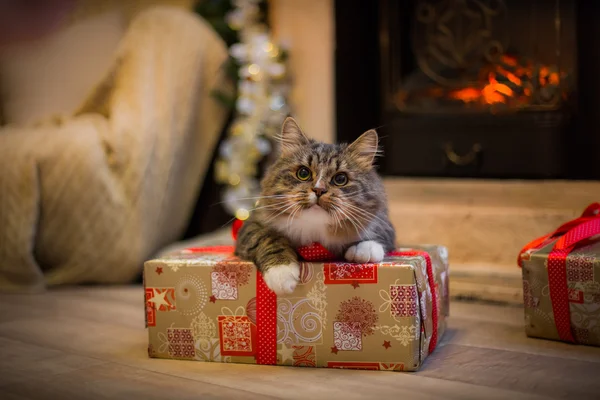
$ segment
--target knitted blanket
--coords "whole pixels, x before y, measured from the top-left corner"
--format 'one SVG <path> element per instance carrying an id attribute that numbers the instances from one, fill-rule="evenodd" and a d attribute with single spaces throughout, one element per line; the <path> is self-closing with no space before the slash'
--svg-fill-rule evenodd
<path id="1" fill-rule="evenodd" d="M 131 23 L 118 51 L 111 69 L 76 114 L 50 124 L 29 127 L 11 126 L 0 128 L 0 291 L 36 291 L 54 285 L 85 283 L 122 283 L 130 281 L 141 271 L 142 263 L 159 249 L 177 239 L 185 228 L 228 111 L 211 97 L 211 91 L 217 86 L 229 85 L 220 69 L 227 56 L 226 47 L 210 26 L 192 14 L 178 9 L 156 7 L 140 13 Z"/>

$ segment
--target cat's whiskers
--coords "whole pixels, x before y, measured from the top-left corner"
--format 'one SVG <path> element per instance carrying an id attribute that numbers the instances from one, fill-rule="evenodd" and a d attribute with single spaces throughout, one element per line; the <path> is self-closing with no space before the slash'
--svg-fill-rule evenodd
<path id="1" fill-rule="evenodd" d="M 284 200 L 272 204 L 268 204 L 260 206 L 255 207 L 249 210 L 250 212 L 263 209 L 274 209 L 273 211 L 275 212 L 290 204 L 290 200 L 294 201 L 298 197 L 302 194 L 296 194 L 294 195 L 282 195 L 283 198 L 276 198 L 276 200 Z M 276 196 L 263 196 L 259 198 L 267 198 L 274 197 Z"/>
<path id="2" fill-rule="evenodd" d="M 331 215 L 334 221 L 334 234 L 336 234 L 338 229 L 338 220 L 337 213 L 333 207 L 331 209 Z"/>
<path id="3" fill-rule="evenodd" d="M 366 220 L 364 220 L 364 216 L 359 215 L 351 209 L 347 208 L 345 211 L 352 217 L 353 217 L 355 222 L 359 225 L 362 231 L 367 237 L 367 239 L 371 240 L 371 236 L 368 233 L 367 227 L 365 226 Z"/>
<path id="4" fill-rule="evenodd" d="M 287 226 L 288 231 L 291 227 L 291 225 L 296 214 L 302 209 L 302 205 L 301 204 L 297 204 L 297 207 L 292 211 L 288 217 Z"/>
<path id="5" fill-rule="evenodd" d="M 290 205 L 294 205 L 296 203 L 285 202 L 285 203 L 276 207 L 271 207 L 274 209 L 270 210 L 266 210 L 271 212 L 270 213 L 268 216 L 271 216 L 279 211 L 282 211 L 282 209 L 285 213 L 285 209 L 290 208 Z"/>
<path id="6" fill-rule="evenodd" d="M 275 211 L 288 205 L 289 203 L 286 199 L 286 201 L 266 205 L 253 208 L 248 211 L 253 211 L 268 208 L 275 208 Z"/>
<path id="7" fill-rule="evenodd" d="M 338 207 L 339 212 L 344 215 L 349 222 L 353 225 L 360 239 L 363 240 L 362 235 L 361 233 L 362 229 L 359 230 L 359 228 L 355 221 L 340 207 L 339 209 Z"/>
<path id="8" fill-rule="evenodd" d="M 371 236 L 369 235 L 368 230 L 366 225 L 367 221 L 364 218 L 364 216 L 359 215 L 351 209 L 347 208 L 345 210 L 350 216 L 354 218 L 354 220 L 360 227 L 362 232 L 366 235 L 367 239 L 371 240 Z"/>
<path id="9" fill-rule="evenodd" d="M 337 233 L 338 226 L 339 224 L 340 229 L 343 229 L 341 219 L 339 215 L 338 207 L 336 205 L 332 204 L 330 204 L 331 208 L 333 212 L 332 215 L 335 221 L 334 230 L 334 234 Z"/>
<path id="10" fill-rule="evenodd" d="M 336 198 L 338 202 L 336 206 L 347 218 L 351 223 L 358 225 L 370 241 L 371 239 L 366 226 L 371 219 L 367 214 L 374 215 L 351 204 L 349 202 L 341 203 L 342 199 Z"/>
<path id="11" fill-rule="evenodd" d="M 275 219 L 284 213 L 291 208 L 297 205 L 297 203 L 293 203 L 291 204 L 282 210 L 280 211 L 275 215 L 274 216 L 272 215 L 273 213 L 265 220 L 265 223 L 268 223 Z M 278 210 L 274 211 L 277 212 Z"/>
<path id="12" fill-rule="evenodd" d="M 387 225 L 387 221 L 386 221 L 380 217 L 366 210 L 360 208 L 351 204 L 348 203 L 344 205 L 356 211 L 357 212 L 369 217 L 370 218 L 365 218 L 367 219 L 374 218 L 372 219 L 377 219 L 383 223 Z"/>
<path id="13" fill-rule="evenodd" d="M 352 192 L 346 193 L 342 199 L 345 200 L 344 206 L 350 208 L 354 210 L 358 213 L 368 218 L 364 218 L 367 220 L 372 219 L 370 218 L 377 219 L 383 223 L 388 225 L 388 222 L 380 217 L 368 211 L 356 206 L 349 202 L 348 197 L 353 196 L 359 193 L 364 193 L 365 191 L 361 189 L 358 189 Z"/>

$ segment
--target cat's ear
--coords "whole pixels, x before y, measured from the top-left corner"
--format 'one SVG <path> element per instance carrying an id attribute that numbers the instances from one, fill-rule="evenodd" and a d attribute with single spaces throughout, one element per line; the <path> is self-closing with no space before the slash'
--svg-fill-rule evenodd
<path id="1" fill-rule="evenodd" d="M 311 142 L 308 138 L 303 132 L 293 117 L 287 117 L 283 123 L 281 132 L 279 138 L 281 149 L 281 155 L 286 156 L 292 153 L 302 146 L 309 144 Z"/>
<path id="2" fill-rule="evenodd" d="M 347 150 L 350 155 L 357 160 L 360 165 L 365 168 L 370 168 L 373 164 L 375 157 L 379 154 L 378 141 L 378 133 L 373 129 L 371 129 L 362 134 L 361 136 L 348 146 Z"/>

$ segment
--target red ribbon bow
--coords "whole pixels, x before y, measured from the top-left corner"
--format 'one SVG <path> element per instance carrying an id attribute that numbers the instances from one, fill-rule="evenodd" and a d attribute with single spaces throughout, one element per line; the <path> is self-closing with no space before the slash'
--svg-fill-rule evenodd
<path id="1" fill-rule="evenodd" d="M 548 274 L 550 295 L 556 327 L 561 340 L 575 343 L 571 328 L 570 311 L 567 278 L 567 257 L 573 249 L 579 245 L 589 242 L 600 235 L 600 203 L 593 203 L 586 208 L 581 217 L 564 224 L 551 233 L 536 239 L 526 245 L 519 254 L 518 261 L 519 266 L 522 267 L 522 262 L 525 254 L 539 249 L 555 240 L 556 241 L 548 257 Z"/>

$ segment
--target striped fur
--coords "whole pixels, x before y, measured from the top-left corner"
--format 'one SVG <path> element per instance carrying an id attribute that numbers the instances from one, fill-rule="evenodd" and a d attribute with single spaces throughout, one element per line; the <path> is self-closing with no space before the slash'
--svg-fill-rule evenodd
<path id="1" fill-rule="evenodd" d="M 384 253 L 392 250 L 395 246 L 395 232 L 388 216 L 387 201 L 382 182 L 372 164 L 378 152 L 378 137 L 374 130 L 368 131 L 351 144 L 327 144 L 308 139 L 291 117 L 284 122 L 280 139 L 280 156 L 267 170 L 261 184 L 262 192 L 256 208 L 239 232 L 236 249 L 236 254 L 255 263 L 264 276 L 268 286 L 279 294 L 293 292 L 299 275 L 298 257 L 294 249 L 299 246 L 319 242 L 339 256 L 355 262 L 380 261 Z M 347 175 L 347 183 L 341 186 L 335 185 L 333 178 L 339 172 Z M 310 168 L 310 178 L 304 182 L 297 175 L 300 167 Z M 325 193 L 318 197 L 315 192 L 314 187 Z"/>

